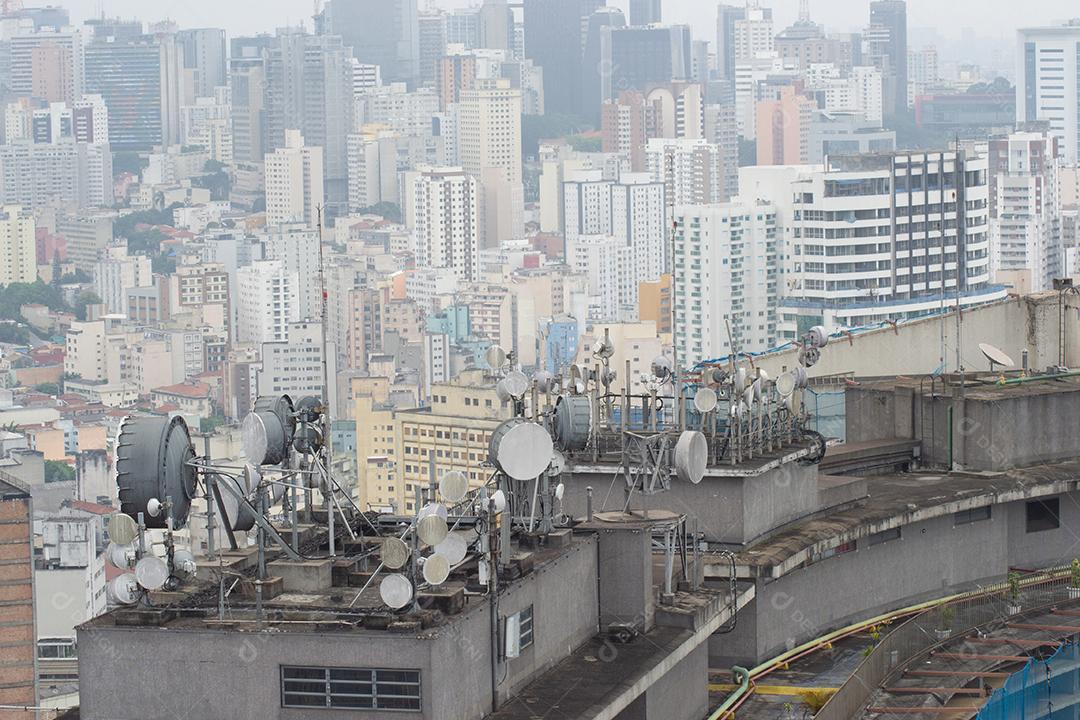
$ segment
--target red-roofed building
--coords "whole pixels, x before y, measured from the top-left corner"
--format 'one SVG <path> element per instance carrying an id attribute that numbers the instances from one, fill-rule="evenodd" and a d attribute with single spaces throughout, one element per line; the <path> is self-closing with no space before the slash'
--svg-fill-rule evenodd
<path id="1" fill-rule="evenodd" d="M 156 412 L 182 415 L 189 424 L 198 425 L 198 421 L 213 415 L 213 389 L 209 383 L 195 381 L 188 382 L 156 388 L 151 390 L 151 402 Z"/>

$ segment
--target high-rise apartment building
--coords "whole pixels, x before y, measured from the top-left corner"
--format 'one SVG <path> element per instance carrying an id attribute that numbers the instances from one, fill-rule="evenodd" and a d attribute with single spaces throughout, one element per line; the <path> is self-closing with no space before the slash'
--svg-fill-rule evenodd
<path id="1" fill-rule="evenodd" d="M 113 188 L 112 157 L 109 144 L 94 144 L 75 142 L 69 139 L 54 143 L 34 143 L 23 141 L 0 146 L 0 204 L 18 204 L 26 208 L 39 208 L 47 206 L 60 206 L 70 209 L 109 207 L 113 206 Z"/>
<path id="2" fill-rule="evenodd" d="M 249 38 L 232 38 L 229 65 L 229 78 L 233 154 L 235 162 L 248 164 L 261 163 L 265 152 L 266 119 L 264 109 L 264 84 L 266 80 L 266 56 L 273 39 L 267 35 Z"/>
<path id="3" fill-rule="evenodd" d="M 629 7 L 629 21 L 632 26 L 640 26 L 659 23 L 662 22 L 662 0 L 630 0 Z"/>
<path id="4" fill-rule="evenodd" d="M 1037 292 L 1053 288 L 1054 278 L 1063 276 L 1063 245 L 1061 233 L 1061 177 L 1062 163 L 1059 154 L 1057 137 L 1048 131 L 1039 132 L 1021 131 L 1003 137 L 991 138 L 989 145 L 990 222 L 991 232 L 991 264 L 995 282 L 1013 285 L 1020 293 Z"/>
<path id="5" fill-rule="evenodd" d="M 718 5 L 716 53 L 718 79 L 733 84 L 735 79 L 736 53 L 735 30 L 736 22 L 744 19 L 746 15 L 746 8 L 742 5 L 728 5 L 722 3 Z"/>
<path id="6" fill-rule="evenodd" d="M 237 342 L 257 344 L 288 341 L 288 325 L 301 320 L 299 304 L 299 279 L 297 274 L 286 272 L 281 261 L 260 260 L 237 270 Z"/>
<path id="7" fill-rule="evenodd" d="M 288 324 L 286 339 L 262 343 L 262 365 L 257 374 L 258 395 L 277 395 L 286 394 L 297 399 L 309 396 L 325 398 L 332 412 L 333 404 L 337 397 L 336 386 L 337 368 L 336 351 L 332 342 L 327 342 L 326 373 L 324 378 L 323 357 L 323 339 L 321 323 L 307 320 Z M 328 381 L 331 387 L 326 387 Z"/>
<path id="8" fill-rule="evenodd" d="M 316 227 L 319 220 L 319 208 L 323 203 L 323 148 L 308 146 L 299 130 L 291 129 L 286 132 L 285 145 L 265 155 L 266 216 L 268 225 L 272 226 L 287 223 L 302 222 L 311 227 Z"/>
<path id="9" fill-rule="evenodd" d="M 643 171 L 645 167 L 646 117 L 645 97 L 637 91 L 625 91 L 620 93 L 618 99 L 604 101 L 601 108 L 601 129 L 602 151 L 606 153 L 620 153 L 630 158 L 631 169 L 636 172 Z"/>
<path id="10" fill-rule="evenodd" d="M 0 265 L 0 287 L 14 282 L 23 283 L 33 283 L 37 278 L 35 233 L 36 227 L 33 214 L 23 211 L 19 206 L 7 205 L 0 210 L 0 257 L 3 261 Z"/>
<path id="11" fill-rule="evenodd" d="M 412 230 L 416 249 L 416 263 L 419 268 L 445 269 L 461 280 L 471 282 L 479 277 L 481 191 L 478 179 L 459 168 L 432 168 L 421 172 L 406 174 L 408 211 L 407 223 Z"/>
<path id="12" fill-rule="evenodd" d="M 764 53 L 772 53 L 775 48 L 775 39 L 773 28 L 772 10 L 768 8 L 762 8 L 757 1 L 747 3 L 743 17 L 733 20 L 733 29 L 734 59 L 736 64 L 752 60 Z"/>
<path id="13" fill-rule="evenodd" d="M 9 39 L 11 92 L 13 96 L 34 96 L 50 102 L 75 102 L 84 92 L 84 39 L 82 29 L 71 27 L 43 28 L 34 31 L 15 34 Z"/>
<path id="14" fill-rule="evenodd" d="M 1005 288 L 991 284 L 990 255 L 988 164 L 985 157 L 968 158 L 962 151 L 921 152 L 827 157 L 827 166 L 751 167 L 740 169 L 740 193 L 743 198 L 767 200 L 777 207 L 778 221 L 782 226 L 785 273 L 780 328 L 783 340 L 795 339 L 810 326 L 858 327 L 888 319 L 905 319 L 939 311 L 942 307 L 969 306 L 1004 298 Z"/>
<path id="15" fill-rule="evenodd" d="M 677 204 L 705 204 L 722 202 L 729 199 L 723 195 L 728 186 L 725 181 L 724 154 L 719 146 L 702 139 L 680 139 L 656 138 L 648 141 L 646 148 L 646 159 L 648 172 L 652 179 L 665 185 L 666 202 L 669 206 Z"/>
<path id="16" fill-rule="evenodd" d="M 33 501 L 29 489 L 8 473 L 0 471 L 0 517 L 3 521 L 5 542 L 0 543 L 0 566 L 4 567 L 6 601 L 0 604 L 0 626 L 4 627 L 4 671 L 0 678 L 0 704 L 19 707 L 35 706 L 38 701 L 37 686 L 37 653 L 35 632 L 34 563 Z"/>
<path id="17" fill-rule="evenodd" d="M 1026 28 L 1018 31 L 1016 74 L 1016 119 L 1018 123 L 1046 121 L 1054 135 L 1058 138 L 1065 163 L 1070 165 L 1080 163 L 1080 54 L 1080 21 L 1073 21 L 1063 26 Z"/>
<path id="18" fill-rule="evenodd" d="M 418 16 L 418 85 L 424 87 L 432 87 L 436 85 L 440 59 L 447 53 L 447 16 L 442 10 L 421 11 Z"/>
<path id="19" fill-rule="evenodd" d="M 756 106 L 756 143 L 757 165 L 802 164 L 808 162 L 811 127 L 817 105 L 794 85 L 781 88 L 779 99 L 759 101 Z"/>
<path id="20" fill-rule="evenodd" d="M 760 352 L 775 345 L 779 296 L 780 244 L 775 207 L 765 202 L 736 202 L 706 205 L 678 205 L 675 209 L 673 294 L 674 316 L 673 336 L 680 366 L 688 366 L 703 360 L 725 356 L 735 351 Z"/>

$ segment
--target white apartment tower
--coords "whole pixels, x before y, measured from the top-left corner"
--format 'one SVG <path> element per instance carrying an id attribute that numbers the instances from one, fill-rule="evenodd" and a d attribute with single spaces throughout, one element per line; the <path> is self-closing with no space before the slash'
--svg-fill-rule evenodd
<path id="1" fill-rule="evenodd" d="M 318 208 L 324 203 L 323 176 L 323 148 L 305 146 L 303 137 L 297 129 L 286 130 L 285 146 L 265 155 L 266 222 L 268 226 L 304 221 L 309 227 L 316 227 L 318 220 Z"/>
<path id="2" fill-rule="evenodd" d="M 327 369 L 325 379 L 323 368 L 323 344 L 322 325 L 318 322 L 301 321 L 287 324 L 285 339 L 262 343 L 262 365 L 257 374 L 258 395 L 274 395 L 287 394 L 297 399 L 307 396 L 324 397 L 331 406 L 336 398 L 337 354 L 333 343 L 327 343 Z M 326 389 L 324 380 L 328 380 L 331 386 Z"/>
<path id="3" fill-rule="evenodd" d="M 237 272 L 237 341 L 242 344 L 246 343 L 259 344 L 271 342 L 282 342 L 288 340 L 288 324 L 301 320 L 298 296 L 298 277 L 296 273 L 285 272 L 282 261 L 264 260 L 254 262 L 249 266 L 240 268 Z"/>
<path id="4" fill-rule="evenodd" d="M 415 242 L 417 268 L 450 269 L 459 280 L 474 282 L 479 276 L 480 190 L 478 179 L 457 168 L 434 168 L 407 175 L 411 208 L 408 218 Z"/>
<path id="5" fill-rule="evenodd" d="M 1058 154 L 1058 140 L 1053 134 L 1042 132 L 1017 132 L 1004 137 L 991 139 L 989 145 L 990 189 L 991 262 L 995 281 L 1013 286 L 1020 292 L 1034 292 L 1051 289 L 1054 278 L 1062 276 L 1061 197 L 1061 160 Z"/>
<path id="6" fill-rule="evenodd" d="M 36 247 L 35 233 L 36 227 L 34 217 L 31 213 L 23 211 L 20 206 L 4 206 L 0 212 L 0 286 L 5 286 L 10 283 L 33 283 L 37 278 Z"/>
<path id="7" fill-rule="evenodd" d="M 967 158 L 963 152 L 938 151 L 827 157 L 828 166 L 750 167 L 740 170 L 740 186 L 745 195 L 774 202 L 783 228 L 783 252 L 786 257 L 780 327 L 781 340 L 794 340 L 808 327 L 851 328 L 937 313 L 942 307 L 969 306 L 1002 299 L 1007 290 L 991 284 L 990 269 L 989 194 L 986 157 Z"/>
<path id="8" fill-rule="evenodd" d="M 779 298 L 779 253 L 776 208 L 768 202 L 707 204 L 675 207 L 673 303 L 675 311 L 674 340 L 681 366 L 727 355 L 734 351 L 759 352 L 774 346 L 777 333 L 777 310 Z"/>
<path id="9" fill-rule="evenodd" d="M 772 16 L 771 10 L 760 7 L 758 3 L 748 3 L 743 17 L 734 22 L 734 46 L 735 62 L 738 63 L 754 59 L 763 53 L 772 53 L 775 47 Z"/>
<path id="10" fill-rule="evenodd" d="M 1063 26 L 1018 29 L 1016 77 L 1016 118 L 1018 123 L 1041 121 L 1047 121 L 1053 133 L 1059 140 L 1066 165 L 1076 165 L 1080 159 L 1080 98 L 1077 91 L 1080 84 L 1080 19 Z"/>

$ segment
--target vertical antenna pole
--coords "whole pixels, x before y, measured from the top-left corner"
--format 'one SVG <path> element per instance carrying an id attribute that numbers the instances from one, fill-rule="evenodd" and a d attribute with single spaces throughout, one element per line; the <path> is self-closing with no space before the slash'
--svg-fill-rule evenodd
<path id="1" fill-rule="evenodd" d="M 213 560 L 216 554 L 215 531 L 214 499 L 212 495 L 211 485 L 204 475 L 205 495 L 205 499 L 207 506 L 207 520 L 206 524 L 207 536 L 207 558 Z M 211 459 L 211 445 L 210 441 L 211 435 L 208 433 L 203 435 L 204 447 L 204 461 L 208 463 Z"/>

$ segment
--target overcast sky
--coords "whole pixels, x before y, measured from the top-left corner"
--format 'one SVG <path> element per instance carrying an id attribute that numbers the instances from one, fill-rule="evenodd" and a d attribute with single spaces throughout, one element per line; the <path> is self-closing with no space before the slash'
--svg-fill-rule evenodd
<path id="1" fill-rule="evenodd" d="M 149 21 L 172 19 L 184 27 L 210 26 L 226 28 L 230 34 L 248 34 L 304 20 L 310 21 L 313 5 L 312 0 L 48 0 L 68 7 L 77 22 L 101 12 Z M 1076 0 L 946 0 L 908 0 L 910 27 L 937 28 L 945 37 L 958 37 L 962 27 L 971 27 L 980 35 L 988 37 L 1012 37 L 1013 31 L 1021 25 L 1047 24 L 1080 15 Z M 826 24 L 827 29 L 839 31 L 856 29 L 867 23 L 869 0 L 810 0 L 812 19 Z M 689 22 L 695 29 L 702 28 L 701 36 L 713 39 L 716 3 L 712 0 L 664 0 L 665 22 Z M 762 4 L 774 8 L 778 31 L 797 16 L 799 0 L 762 0 Z M 439 0 L 436 4 L 443 7 L 461 7 L 478 4 L 480 0 Z M 625 8 L 626 0 L 615 0 L 612 4 Z M 419 0 L 421 7 L 427 6 L 429 0 Z M 726 0 L 731 5 L 742 0 Z"/>

